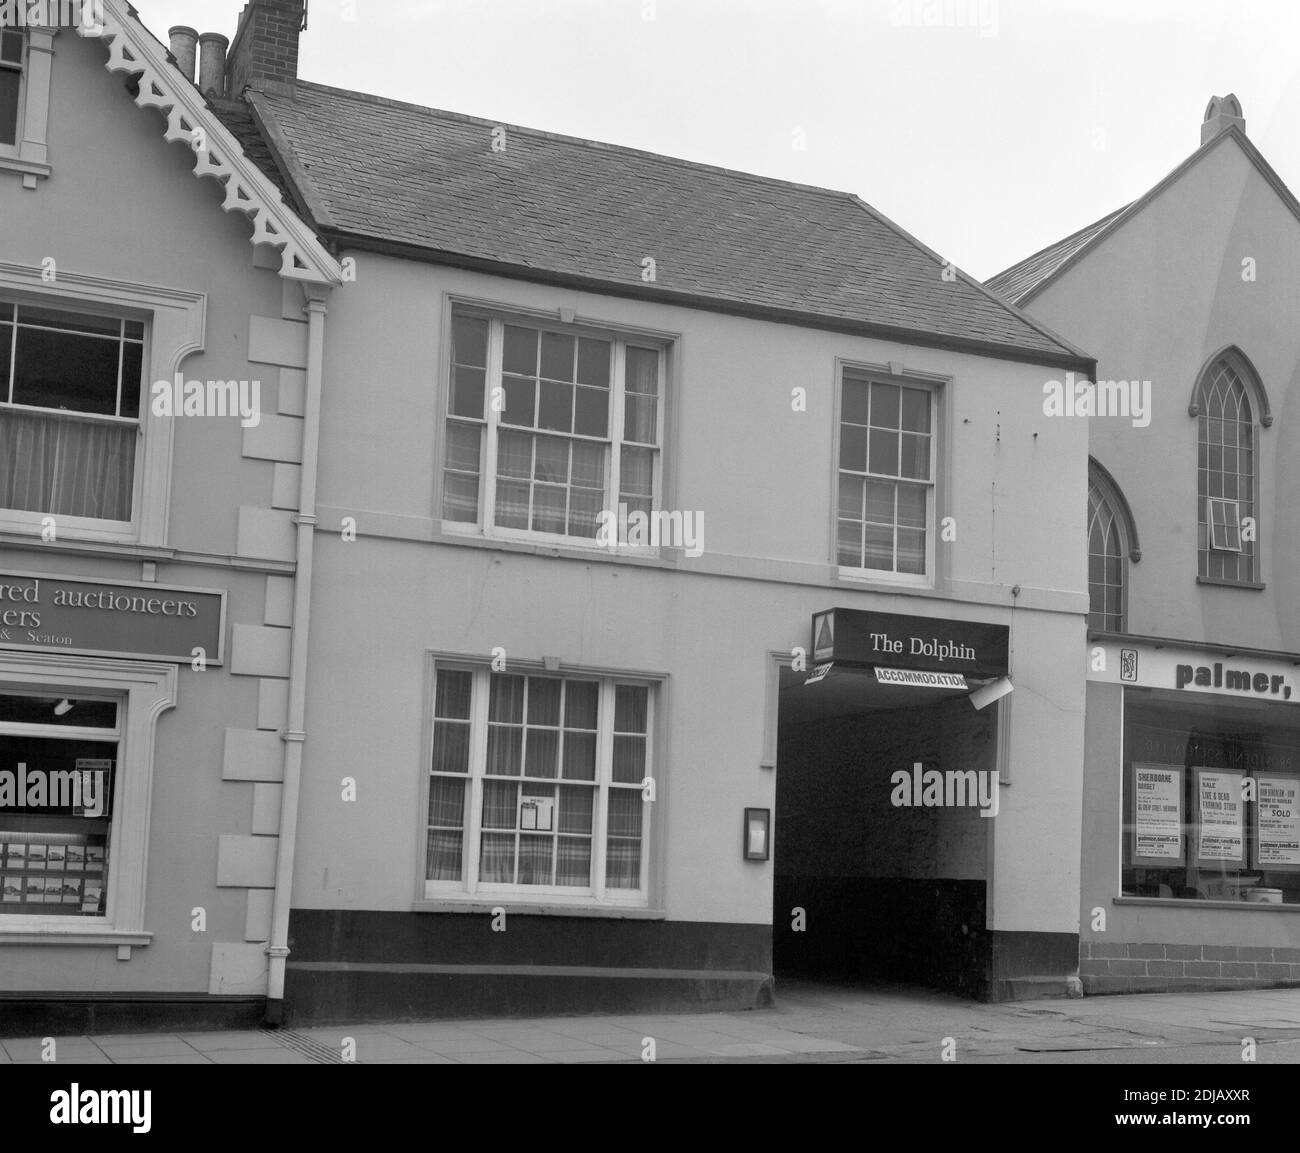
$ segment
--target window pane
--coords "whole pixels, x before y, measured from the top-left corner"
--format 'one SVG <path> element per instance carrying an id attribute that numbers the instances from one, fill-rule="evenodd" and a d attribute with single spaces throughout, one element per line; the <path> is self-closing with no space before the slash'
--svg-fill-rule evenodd
<path id="1" fill-rule="evenodd" d="M 572 382 L 575 378 L 574 364 L 575 356 L 575 339 L 571 336 L 546 332 L 541 335 L 541 376 L 554 381 Z"/>
<path id="2" fill-rule="evenodd" d="M 459 881 L 462 877 L 462 855 L 463 833 L 459 831 L 437 830 L 430 830 L 428 834 L 426 879 L 433 881 Z"/>
<path id="3" fill-rule="evenodd" d="M 123 522 L 131 521 L 138 425 L 89 422 L 10 409 L 0 412 L 0 507 Z"/>
<path id="4" fill-rule="evenodd" d="M 448 467 L 457 471 L 478 474 L 479 468 L 481 437 L 480 426 L 449 423 L 446 450 Z M 522 440 L 527 444 L 527 438 L 515 438 Z"/>
<path id="5" fill-rule="evenodd" d="M 513 782 L 485 781 L 483 788 L 483 803 L 482 824 L 484 829 L 515 829 L 517 825 L 517 816 L 519 785 Z"/>
<path id="6" fill-rule="evenodd" d="M 496 492 L 495 524 L 500 527 L 519 529 L 527 529 L 529 522 L 529 485 L 525 483 L 499 481 Z"/>
<path id="7" fill-rule="evenodd" d="M 612 776 L 614 782 L 629 784 L 639 784 L 644 781 L 646 765 L 645 759 L 646 749 L 645 737 L 623 736 L 614 736 Z"/>
<path id="8" fill-rule="evenodd" d="M 596 729 L 599 685 L 596 681 L 566 681 L 565 690 L 565 727 L 592 730 Z"/>
<path id="9" fill-rule="evenodd" d="M 927 490 L 918 486 L 898 485 L 898 521 L 901 526 L 913 528 L 925 528 L 927 520 Z"/>
<path id="10" fill-rule="evenodd" d="M 16 144 L 20 80 L 20 73 L 7 70 L 0 70 L 0 144 L 11 145 Z"/>
<path id="11" fill-rule="evenodd" d="M 485 833 L 482 837 L 482 850 L 479 871 L 480 882 L 488 883 L 513 883 L 515 870 L 515 834 Z"/>
<path id="12" fill-rule="evenodd" d="M 567 529 L 568 535 L 588 539 L 595 539 L 599 527 L 599 519 L 603 504 L 603 491 L 593 491 L 574 488 L 570 493 Z"/>
<path id="13" fill-rule="evenodd" d="M 559 731 L 529 727 L 527 731 L 526 746 L 525 776 L 532 778 L 554 779 L 558 774 Z"/>
<path id="14" fill-rule="evenodd" d="M 871 425 L 877 428 L 898 429 L 900 425 L 900 401 L 901 389 L 895 385 L 873 384 L 871 391 Z"/>
<path id="15" fill-rule="evenodd" d="M 441 721 L 437 721 L 434 727 L 433 757 L 432 764 L 433 771 L 450 773 L 465 774 L 469 772 L 470 729 L 469 723 Z"/>
<path id="16" fill-rule="evenodd" d="M 573 426 L 574 386 L 566 384 L 543 381 L 540 387 L 540 400 L 537 426 L 541 428 L 566 432 L 572 432 Z"/>
<path id="17" fill-rule="evenodd" d="M 868 472 L 892 476 L 899 476 L 899 444 L 900 434 L 896 432 L 884 431 L 872 428 L 869 435 L 869 443 Z"/>
<path id="18" fill-rule="evenodd" d="M 6 30 L 0 33 L 0 59 L 5 62 L 18 64 L 22 63 L 23 35 L 20 31 Z"/>
<path id="19" fill-rule="evenodd" d="M 467 781 L 435 776 L 431 780 L 429 807 L 429 822 L 430 826 L 461 828 L 464 822 L 464 806 Z"/>
<path id="20" fill-rule="evenodd" d="M 572 483 L 577 486 L 596 490 L 603 494 L 605 466 L 605 446 L 574 441 L 571 445 L 572 451 Z"/>
<path id="21" fill-rule="evenodd" d="M 563 484 L 569 480 L 569 442 L 558 438 L 547 438 L 537 437 L 536 442 L 536 458 L 534 468 L 534 475 L 537 480 Z"/>
<path id="22" fill-rule="evenodd" d="M 923 574 L 925 570 L 926 535 L 924 531 L 900 528 L 898 532 L 898 572 L 911 574 Z"/>
<path id="23" fill-rule="evenodd" d="M 846 379 L 843 386 L 841 416 L 842 421 L 865 426 L 868 422 L 870 387 L 868 383 Z"/>
<path id="24" fill-rule="evenodd" d="M 552 860 L 554 845 L 554 837 L 531 834 L 521 834 L 519 845 L 519 863 L 518 884 L 553 885 L 553 869 Z"/>
<path id="25" fill-rule="evenodd" d="M 506 324 L 504 331 L 503 372 L 532 376 L 537 374 L 537 358 L 538 332 Z"/>
<path id="26" fill-rule="evenodd" d="M 530 678 L 528 684 L 527 721 L 529 725 L 559 726 L 560 718 L 560 704 L 562 681 L 554 678 Z"/>
<path id="27" fill-rule="evenodd" d="M 453 371 L 453 379 L 449 410 L 453 415 L 483 418 L 484 414 L 485 371 L 477 368 L 456 367 Z"/>
<path id="28" fill-rule="evenodd" d="M 929 454 L 930 442 L 928 436 L 903 434 L 901 440 L 901 455 L 900 476 L 928 480 L 930 475 L 930 461 Z"/>
<path id="29" fill-rule="evenodd" d="M 904 388 L 901 397 L 902 413 L 901 425 L 904 430 L 925 433 L 930 432 L 930 394 L 924 390 Z"/>
<path id="30" fill-rule="evenodd" d="M 859 478 L 840 476 L 839 481 L 839 496 L 838 511 L 840 516 L 855 519 L 861 519 L 863 514 L 863 483 Z"/>
<path id="31" fill-rule="evenodd" d="M 864 528 L 864 567 L 888 571 L 893 571 L 893 529 L 868 525 Z"/>
<path id="32" fill-rule="evenodd" d="M 489 721 L 496 722 L 521 724 L 524 718 L 523 709 L 524 705 L 525 677 L 495 674 L 491 678 L 489 708 Z"/>
<path id="33" fill-rule="evenodd" d="M 622 733 L 634 733 L 645 734 L 647 725 L 648 691 L 644 686 L 618 685 L 615 692 L 615 731 Z"/>
<path id="34" fill-rule="evenodd" d="M 565 778 L 576 780 L 595 780 L 596 772 L 596 733 L 567 731 L 564 736 L 564 757 L 563 774 Z"/>
<path id="35" fill-rule="evenodd" d="M 622 450 L 620 484 L 621 494 L 625 496 L 651 498 L 653 494 L 653 471 L 654 455 L 652 450 L 626 447 Z"/>
<path id="36" fill-rule="evenodd" d="M 138 418 L 143 367 L 143 345 L 126 343 L 122 347 L 122 376 L 120 409 L 118 415 L 129 418 Z"/>
<path id="37" fill-rule="evenodd" d="M 578 886 L 585 887 L 590 885 L 591 838 L 577 838 L 561 837 L 558 841 L 557 870 L 555 884 L 561 886 Z"/>
<path id="38" fill-rule="evenodd" d="M 865 520 L 869 523 L 892 526 L 895 518 L 895 496 L 898 485 L 876 481 L 865 481 L 864 485 L 865 499 Z"/>
<path id="39" fill-rule="evenodd" d="M 659 353 L 655 350 L 632 346 L 628 346 L 626 350 L 625 379 L 626 390 L 631 393 L 658 396 Z"/>
<path id="40" fill-rule="evenodd" d="M 25 328 L 19 325 L 15 361 L 13 403 L 107 415 L 116 415 L 119 360 L 119 342 L 67 333 Z"/>
<path id="41" fill-rule="evenodd" d="M 867 460 L 867 429 L 849 424 L 842 424 L 840 432 L 840 469 L 861 473 L 866 472 Z"/>
<path id="42" fill-rule="evenodd" d="M 117 705 L 114 701 L 88 700 L 51 695 L 28 695 L 0 694 L 0 722 L 9 722 L 90 728 L 115 729 L 117 725 Z M 54 710 L 65 703 L 71 707 L 57 715 Z"/>
<path id="43" fill-rule="evenodd" d="M 560 833 L 590 834 L 593 826 L 593 804 L 595 789 L 583 786 L 560 786 L 559 791 L 559 816 L 557 822 L 557 828 Z"/>
<path id="44" fill-rule="evenodd" d="M 862 525 L 857 522 L 841 520 L 838 522 L 837 541 L 837 562 L 843 566 L 857 568 L 862 566 Z"/>
<path id="45" fill-rule="evenodd" d="M 500 415 L 502 422 L 525 427 L 534 427 L 536 418 L 536 382 L 531 379 L 507 376 L 503 378 L 504 400 L 504 407 Z"/>
<path id="46" fill-rule="evenodd" d="M 560 534 L 565 533 L 566 523 L 566 488 L 538 485 L 534 489 L 533 513 L 531 527 L 533 531 Z"/>
<path id="47" fill-rule="evenodd" d="M 610 343 L 605 341 L 582 338 L 578 342 L 577 381 L 583 384 L 602 387 L 607 390 L 610 383 Z"/>
<path id="48" fill-rule="evenodd" d="M 580 387 L 576 391 L 576 405 L 573 431 L 582 436 L 604 437 L 608 435 L 608 407 L 609 395 L 608 390 Z"/>
<path id="49" fill-rule="evenodd" d="M 533 437 L 516 433 L 502 432 L 498 439 L 497 473 L 499 477 L 520 478 L 529 479 L 533 474 L 532 456 Z"/>
<path id="50" fill-rule="evenodd" d="M 453 362 L 458 365 L 485 368 L 487 361 L 488 321 L 478 318 L 458 316 L 453 319 Z"/>
<path id="51" fill-rule="evenodd" d="M 435 715 L 440 718 L 468 720 L 470 714 L 470 697 L 472 685 L 472 674 L 466 671 L 451 670 L 438 672 L 435 699 Z"/>
<path id="52" fill-rule="evenodd" d="M 625 397 L 625 413 L 624 438 L 629 441 L 645 444 L 657 444 L 657 398 L 629 395 Z"/>

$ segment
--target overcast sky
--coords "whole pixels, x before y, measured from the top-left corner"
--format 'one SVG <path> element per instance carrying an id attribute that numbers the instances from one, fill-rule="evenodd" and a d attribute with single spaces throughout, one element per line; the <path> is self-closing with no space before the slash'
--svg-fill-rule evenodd
<path id="1" fill-rule="evenodd" d="M 305 80 L 855 193 L 963 269 L 981 279 L 1111 211 L 1145 191 L 1197 147 L 1204 108 L 1211 95 L 1234 92 L 1242 102 L 1248 134 L 1289 186 L 1300 192 L 1300 4 L 1293 0 L 310 0 L 309 28 L 303 35 L 300 74 Z M 143 21 L 162 41 L 176 23 L 233 36 L 244 0 L 135 0 Z"/>

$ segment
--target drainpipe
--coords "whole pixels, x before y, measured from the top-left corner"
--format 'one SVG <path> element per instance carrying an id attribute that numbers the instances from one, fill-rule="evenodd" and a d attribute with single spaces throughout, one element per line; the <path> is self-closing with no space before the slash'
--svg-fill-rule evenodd
<path id="1" fill-rule="evenodd" d="M 295 517 L 297 558 L 293 606 L 287 727 L 282 736 L 284 744 L 282 796 L 272 912 L 271 936 L 265 951 L 269 958 L 266 1024 L 279 1025 L 282 1021 L 289 923 L 303 753 L 310 608 L 312 584 L 317 475 L 322 385 L 324 333 L 329 286 L 304 283 L 302 288 L 307 298 L 308 338 L 299 511 Z"/>

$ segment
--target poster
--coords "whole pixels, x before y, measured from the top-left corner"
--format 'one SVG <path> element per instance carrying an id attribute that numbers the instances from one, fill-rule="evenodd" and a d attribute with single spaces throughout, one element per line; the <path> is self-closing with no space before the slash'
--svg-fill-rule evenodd
<path id="1" fill-rule="evenodd" d="M 1182 864 L 1184 859 L 1183 838 L 1183 770 L 1176 766 L 1151 764 L 1134 764 L 1132 863 L 1157 866 Z"/>
<path id="2" fill-rule="evenodd" d="M 1256 776 L 1256 833 L 1253 864 L 1254 868 L 1284 871 L 1300 871 L 1300 778 L 1292 776 L 1262 775 Z"/>
<path id="3" fill-rule="evenodd" d="M 1198 821 L 1197 863 L 1244 865 L 1244 806 L 1241 794 L 1241 775 L 1234 771 L 1197 768 L 1195 772 Z"/>

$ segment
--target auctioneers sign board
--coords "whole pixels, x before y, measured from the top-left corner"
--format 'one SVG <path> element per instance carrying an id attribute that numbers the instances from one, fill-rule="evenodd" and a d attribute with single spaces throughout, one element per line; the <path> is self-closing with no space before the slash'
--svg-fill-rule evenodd
<path id="1" fill-rule="evenodd" d="M 203 590 L 147 583 L 91 581 L 0 571 L 0 649 L 26 649 L 83 655 L 123 657 L 189 664 L 200 653 L 208 665 L 222 664 L 226 595 L 223 590 Z"/>

